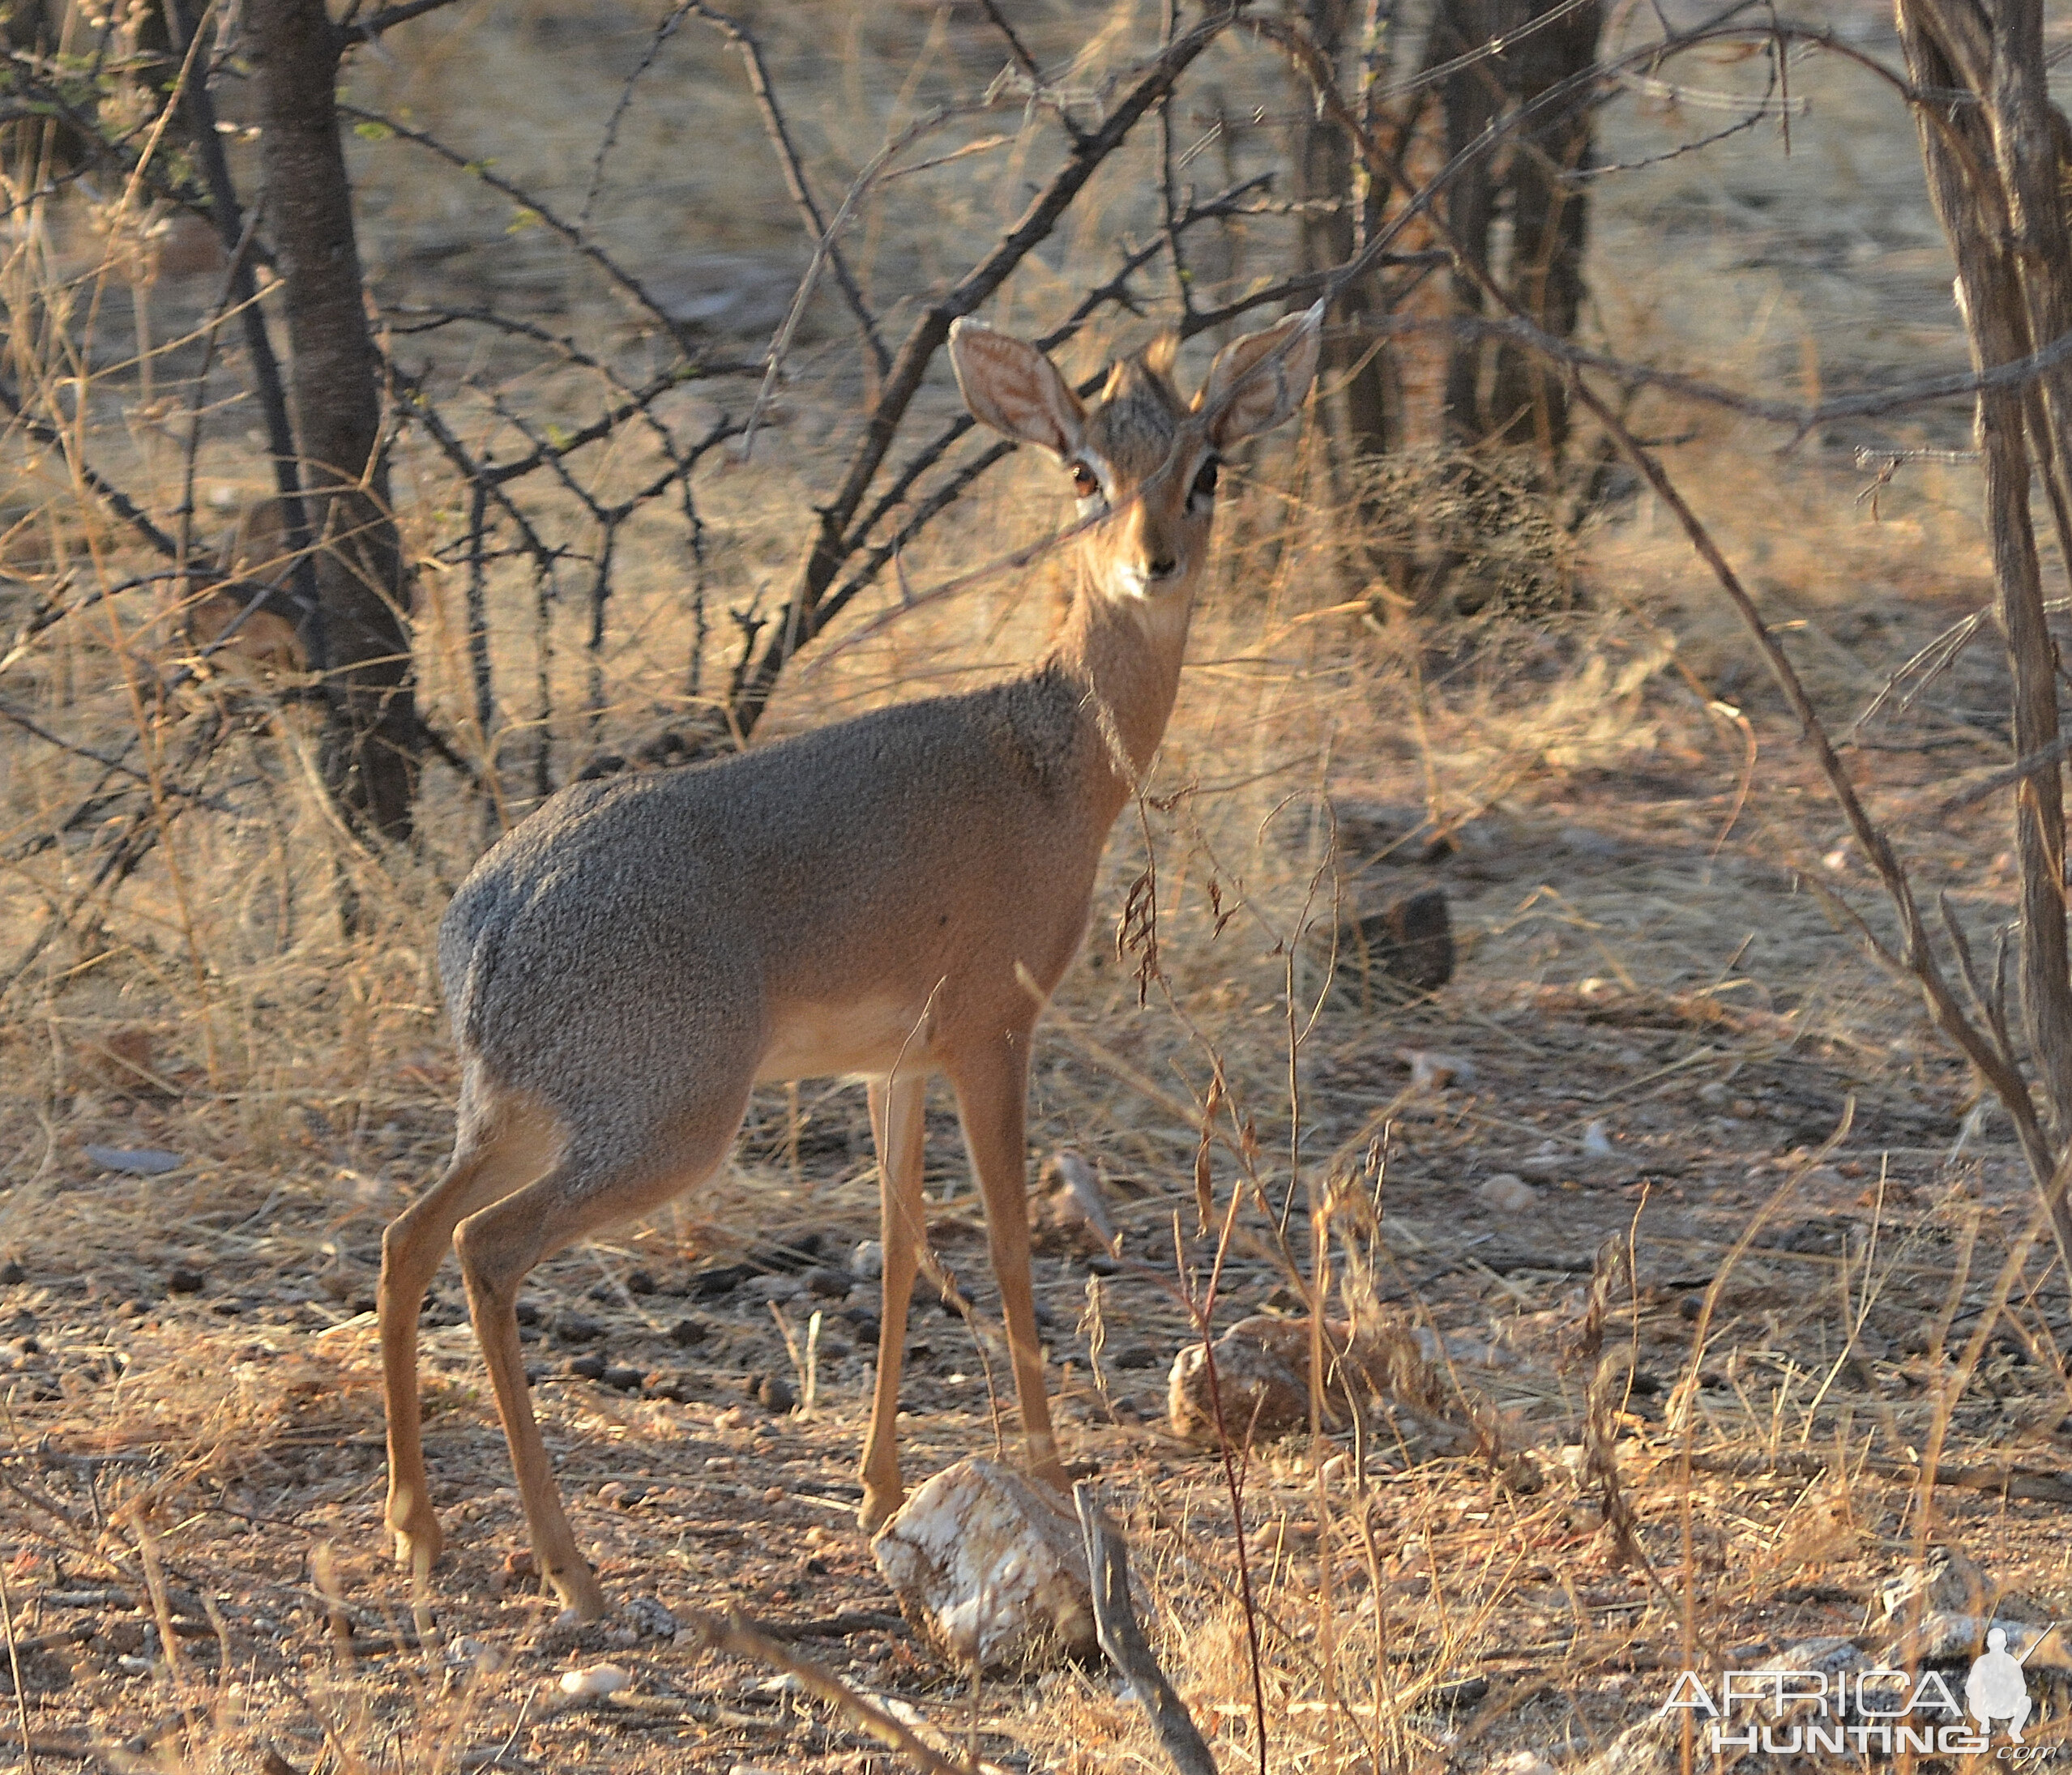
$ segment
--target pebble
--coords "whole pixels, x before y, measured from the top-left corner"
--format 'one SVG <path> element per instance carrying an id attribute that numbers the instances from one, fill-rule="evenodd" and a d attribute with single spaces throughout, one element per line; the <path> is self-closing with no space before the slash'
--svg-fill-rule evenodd
<path id="1" fill-rule="evenodd" d="M 1608 1137 L 1605 1124 L 1600 1120 L 1590 1122 L 1584 1133 L 1582 1143 L 1584 1152 L 1593 1158 L 1609 1158 L 1615 1155 L 1615 1150 Z"/>
<path id="2" fill-rule="evenodd" d="M 0 1265 L 0 1286 L 15 1286 L 26 1280 L 26 1272 L 19 1261 L 11 1259 Z"/>
<path id="3" fill-rule="evenodd" d="M 605 1698 L 628 1687 L 631 1681 L 630 1675 L 619 1666 L 607 1663 L 579 1670 L 563 1672 L 559 1685 L 562 1692 L 574 1699 Z"/>
<path id="4" fill-rule="evenodd" d="M 702 1318 L 686 1316 L 679 1319 L 671 1326 L 669 1334 L 673 1342 L 680 1346 L 689 1347 L 703 1342 L 709 1336 L 711 1328 L 710 1322 Z"/>
<path id="5" fill-rule="evenodd" d="M 805 1271 L 802 1279 L 807 1291 L 815 1296 L 831 1299 L 843 1299 L 852 1291 L 855 1279 L 848 1270 L 833 1266 L 817 1265 Z"/>
<path id="6" fill-rule="evenodd" d="M 1110 1353 L 1108 1359 L 1111 1366 L 1119 1370 L 1140 1370 L 1155 1368 L 1161 1365 L 1161 1353 L 1156 1347 L 1148 1343 L 1133 1342 L 1121 1345 Z"/>
<path id="7" fill-rule="evenodd" d="M 866 1240 L 858 1243 L 852 1253 L 848 1267 L 856 1276 L 865 1281 L 874 1281 L 882 1278 L 883 1271 L 883 1248 L 879 1240 Z"/>
<path id="8" fill-rule="evenodd" d="M 637 1296 L 652 1295 L 657 1287 L 652 1274 L 643 1269 L 636 1269 L 629 1273 L 625 1278 L 625 1287 L 628 1294 Z"/>
<path id="9" fill-rule="evenodd" d="M 763 1378 L 754 1393 L 757 1402 L 773 1414 L 790 1412 L 796 1402 L 796 1393 L 791 1383 L 782 1376 L 772 1376 Z"/>
<path id="10" fill-rule="evenodd" d="M 602 1338 L 605 1328 L 600 1322 L 583 1314 L 564 1311 L 555 1316 L 552 1328 L 556 1341 L 570 1343 L 594 1341 Z"/>
<path id="11" fill-rule="evenodd" d="M 604 1384 L 617 1390 L 629 1393 L 639 1391 L 647 1378 L 641 1369 L 630 1365 L 621 1364 L 605 1368 L 600 1376 Z"/>
<path id="12" fill-rule="evenodd" d="M 572 1377 L 590 1380 L 600 1380 L 605 1376 L 608 1365 L 603 1355 L 592 1352 L 570 1359 L 564 1365 L 564 1372 Z"/>
<path id="13" fill-rule="evenodd" d="M 182 1265 L 175 1267 L 168 1274 L 165 1285 L 169 1293 L 174 1295 L 191 1295 L 199 1292 L 203 1286 L 203 1277 L 193 1268 Z"/>
<path id="14" fill-rule="evenodd" d="M 626 1620 L 647 1638 L 672 1640 L 680 1629 L 680 1624 L 670 1610 L 657 1598 L 652 1595 L 638 1595 L 627 1599 L 621 1611 Z"/>
<path id="15" fill-rule="evenodd" d="M 1450 1084 L 1472 1085 L 1476 1075 L 1474 1064 L 1465 1057 L 1434 1051 L 1399 1049 L 1396 1058 L 1411 1067 L 1412 1089 L 1443 1089 Z"/>
<path id="16" fill-rule="evenodd" d="M 1489 1177 L 1477 1188 L 1477 1197 L 1485 1205 L 1503 1214 L 1522 1214 L 1534 1206 L 1540 1199 L 1540 1193 L 1514 1173 L 1503 1172 Z"/>

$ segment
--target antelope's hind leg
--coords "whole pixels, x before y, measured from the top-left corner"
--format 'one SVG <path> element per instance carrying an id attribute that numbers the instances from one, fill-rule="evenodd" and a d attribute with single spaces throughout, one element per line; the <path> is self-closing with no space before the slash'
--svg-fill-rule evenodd
<path id="1" fill-rule="evenodd" d="M 643 1158 L 606 1160 L 571 1154 L 538 1180 L 464 1219 L 454 1233 L 472 1322 L 508 1444 L 538 1570 L 554 1593 L 583 1620 L 594 1619 L 605 1612 L 604 1595 L 570 1530 L 531 1402 L 515 1309 L 519 1283 L 540 1261 L 593 1231 L 642 1215 L 707 1180 L 724 1158 L 746 1108 L 749 1086 L 745 1077 L 672 1125 Z"/>
<path id="2" fill-rule="evenodd" d="M 446 1171 L 436 1184 L 386 1228 L 378 1294 L 378 1316 L 383 1380 L 389 1478 L 385 1521 L 394 1534 L 396 1558 L 421 1583 L 441 1555 L 443 1538 L 431 1503 L 422 1448 L 417 1368 L 417 1325 L 425 1292 L 449 1250 L 455 1229 L 464 1218 L 537 1179 L 552 1163 L 557 1138 L 552 1118 L 540 1112 L 506 1107 L 493 1119 L 464 1102 L 459 1137 Z"/>

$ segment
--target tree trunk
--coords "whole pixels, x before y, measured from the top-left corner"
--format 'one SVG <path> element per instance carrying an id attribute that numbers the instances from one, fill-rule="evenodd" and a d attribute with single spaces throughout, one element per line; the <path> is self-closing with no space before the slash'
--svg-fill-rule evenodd
<path id="1" fill-rule="evenodd" d="M 1362 218 L 1361 210 L 1369 205 L 1367 186 L 1345 131 L 1336 122 L 1311 111 L 1297 125 L 1292 156 L 1298 203 L 1329 207 L 1301 211 L 1298 224 L 1301 271 L 1326 271 L 1352 258 L 1378 217 Z M 1360 324 L 1377 310 L 1378 275 L 1346 285 L 1330 318 L 1350 323 L 1346 333 L 1326 346 L 1324 386 L 1336 386 L 1343 411 L 1339 429 L 1347 458 L 1385 453 L 1401 445 L 1401 405 L 1389 353 L 1376 349 Z M 1309 35 L 1332 70 L 1341 72 L 1347 43 L 1358 21 L 1358 0 L 1299 0 Z"/>
<path id="2" fill-rule="evenodd" d="M 1976 103 L 1916 100 L 1914 111 L 1932 196 L 1958 262 L 1958 284 L 1975 366 L 1983 370 L 2018 361 L 2072 328 L 2072 264 L 2060 202 L 2072 133 L 2044 94 L 2040 10 L 2035 0 L 2002 0 L 1990 19 L 1971 0 L 1900 0 L 1898 20 L 1910 77 L 1920 92 L 1976 94 Z M 1999 617 L 2012 681 L 2012 752 L 2020 759 L 2046 749 L 2060 732 L 2057 645 L 2048 628 L 2031 507 L 2031 463 L 2040 467 L 2066 543 L 2068 425 L 2067 378 L 2061 369 L 2026 389 L 1984 390 L 1977 398 L 1976 430 L 1983 462 Z M 2065 831 L 2061 770 L 2055 768 L 2026 777 L 2015 792 L 2015 826 L 2022 882 L 2021 994 L 2023 1024 L 2061 1146 L 2072 1137 L 2072 1013 L 2063 869 Z M 2065 1165 L 2053 1188 L 2062 1193 Z"/>
<path id="3" fill-rule="evenodd" d="M 1477 159 L 1455 178 L 1446 198 L 1449 226 L 1476 264 L 1510 289 L 1536 324 L 1558 339 L 1572 336 L 1581 307 L 1588 202 L 1566 176 L 1587 164 L 1594 134 L 1589 95 L 1579 93 L 1576 102 L 1517 130 L 1502 149 Z M 1447 438 L 1472 446 L 1489 442 L 1534 446 L 1550 461 L 1559 456 L 1570 427 L 1562 380 L 1536 353 L 1469 339 L 1455 345 L 1449 365 L 1444 412 Z M 1593 65 L 1602 22 L 1602 5 L 1592 0 L 1498 54 L 1478 56 L 1445 76 L 1441 88 L 1446 157 L 1451 160 L 1514 105 L 1528 105 Z M 1519 31 L 1551 11 L 1558 0 L 1440 0 L 1428 41 L 1425 66 L 1433 70 Z M 1459 310 L 1479 315 L 1485 306 L 1474 277 L 1456 272 L 1452 283 Z M 1509 220 L 1508 242 L 1500 240 L 1499 219 Z"/>
<path id="4" fill-rule="evenodd" d="M 326 715 L 320 758 L 327 787 L 356 831 L 396 842 L 412 835 L 420 748 L 401 549 L 389 504 L 387 465 L 382 452 L 379 369 L 366 324 L 348 179 L 334 100 L 342 43 L 319 0 L 249 0 L 246 14 L 257 68 L 261 153 L 271 228 L 285 297 L 293 405 L 308 530 L 317 551 L 318 608 L 310 654 L 324 686 Z"/>

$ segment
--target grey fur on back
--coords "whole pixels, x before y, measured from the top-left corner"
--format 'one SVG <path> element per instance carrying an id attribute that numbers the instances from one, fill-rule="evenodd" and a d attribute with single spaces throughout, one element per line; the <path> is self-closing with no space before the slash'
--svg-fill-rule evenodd
<path id="1" fill-rule="evenodd" d="M 732 1078 L 761 1051 L 766 1004 L 909 995 L 956 972 L 981 933 L 964 927 L 976 873 L 991 924 L 1016 898 L 1034 949 L 1048 953 L 1064 937 L 1045 909 L 1075 868 L 1090 890 L 1100 839 L 1071 790 L 1100 744 L 1081 709 L 1085 689 L 1054 661 L 1023 676 L 965 693 L 895 706 L 717 762 L 573 786 L 558 795 L 483 856 L 455 897 L 441 924 L 438 960 L 457 1040 L 480 1086 L 522 1093 L 556 1110 L 578 1142 L 571 1158 L 608 1159 L 592 1146 L 615 1120 L 610 1158 L 631 1159 L 663 1129 L 671 1099 L 707 1068 Z"/>

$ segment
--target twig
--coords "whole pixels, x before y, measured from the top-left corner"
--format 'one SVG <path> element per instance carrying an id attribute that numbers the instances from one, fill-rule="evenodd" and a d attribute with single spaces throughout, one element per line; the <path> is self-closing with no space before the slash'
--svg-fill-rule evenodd
<path id="1" fill-rule="evenodd" d="M 1090 1486 L 1082 1482 L 1074 1486 L 1073 1496 L 1083 1534 L 1090 1578 L 1097 1636 L 1103 1651 L 1125 1679 L 1164 1751 L 1181 1775 L 1217 1775 L 1215 1763 L 1206 1743 L 1143 1636 L 1131 1603 L 1126 1542 L 1100 1508 Z"/>
<path id="2" fill-rule="evenodd" d="M 803 166 L 775 98 L 757 40 L 736 21 L 712 11 L 700 0 L 681 0 L 681 6 L 725 35 L 741 53 L 765 129 L 777 153 L 789 191 L 816 242 L 816 258 L 824 255 L 862 332 L 881 378 L 889 372 L 892 359 L 880 335 L 878 323 L 831 237 L 841 228 L 839 218 L 832 230 L 824 223 L 805 178 Z"/>
<path id="3" fill-rule="evenodd" d="M 363 22 L 344 23 L 339 28 L 340 37 L 347 45 L 370 42 L 392 28 L 454 3 L 455 0 L 404 0 L 402 3 L 381 8 Z"/>
<path id="4" fill-rule="evenodd" d="M 2072 753 L 2072 735 L 2063 735 L 2014 764 L 1958 791 L 1944 800 L 1935 810 L 1935 817 L 1940 820 L 2056 766 Z"/>
<path id="5" fill-rule="evenodd" d="M 36 1775 L 36 1748 L 30 1730 L 24 1687 L 19 1658 L 16 1626 L 3 1568 L 0 1570 L 0 1619 L 4 1619 L 7 1649 L 22 1745 L 25 1775 Z"/>
<path id="6" fill-rule="evenodd" d="M 494 171 L 488 163 L 465 156 L 434 137 L 380 113 L 341 102 L 337 105 L 340 117 L 365 123 L 425 149 L 457 169 L 470 175 L 518 206 L 523 217 L 536 220 L 597 267 L 638 305 L 652 315 L 684 349 L 690 351 L 689 326 L 670 315 L 641 281 L 590 240 L 583 229 L 568 222 L 548 206 Z"/>
<path id="7" fill-rule="evenodd" d="M 743 455 L 750 450 L 758 425 L 772 396 L 781 369 L 824 269 L 835 262 L 836 239 L 851 220 L 862 199 L 899 151 L 955 117 L 976 108 L 966 105 L 947 105 L 938 108 L 912 122 L 885 143 L 852 182 L 832 221 L 825 226 L 816 239 L 811 258 L 771 346 L 764 374 L 743 435 Z M 872 343 L 877 345 L 874 331 L 869 331 Z M 881 361 L 880 374 L 889 366 Z"/>
<path id="8" fill-rule="evenodd" d="M 884 1743 L 910 1757 L 932 1775 L 972 1775 L 968 1769 L 929 1747 L 906 1725 L 874 1704 L 823 1667 L 793 1653 L 734 1612 L 724 1616 L 703 1610 L 682 1611 L 685 1626 L 708 1648 L 748 1658 L 792 1676 L 807 1691 L 836 1709 Z"/>

